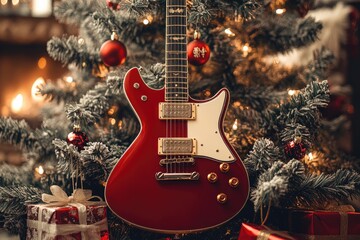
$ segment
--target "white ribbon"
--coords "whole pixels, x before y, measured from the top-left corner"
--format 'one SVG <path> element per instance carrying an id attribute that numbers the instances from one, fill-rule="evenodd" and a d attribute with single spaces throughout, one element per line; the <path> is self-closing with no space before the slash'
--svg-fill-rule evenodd
<path id="1" fill-rule="evenodd" d="M 58 235 L 69 235 L 74 233 L 81 232 L 82 239 L 87 240 L 91 240 L 100 239 L 100 230 L 107 230 L 107 223 L 106 219 L 99 222 L 91 225 L 87 225 L 86 207 L 85 205 L 105 204 L 101 197 L 96 196 L 92 196 L 92 191 L 84 189 L 76 189 L 69 197 L 58 185 L 54 185 L 49 188 L 52 194 L 42 194 L 42 198 L 43 202 L 48 203 L 39 206 L 38 220 L 37 224 L 33 223 L 32 221 L 28 220 L 28 224 L 38 229 L 38 240 L 41 240 L 42 234 L 42 229 L 50 233 L 54 233 L 54 232 Z M 69 224 L 59 225 L 51 224 L 42 222 L 42 212 L 45 207 L 60 207 L 70 205 L 76 207 L 78 211 L 79 217 L 79 225 Z M 96 198 L 100 200 L 100 202 L 93 202 L 88 200 Z"/>

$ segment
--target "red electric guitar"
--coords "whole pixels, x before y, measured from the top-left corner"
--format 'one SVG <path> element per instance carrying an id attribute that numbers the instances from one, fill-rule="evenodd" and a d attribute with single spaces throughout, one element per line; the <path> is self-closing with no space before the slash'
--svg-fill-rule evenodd
<path id="1" fill-rule="evenodd" d="M 212 98 L 206 101 L 200 101 L 190 98 L 188 94 L 188 82 L 187 75 L 188 71 L 186 31 L 187 20 L 186 9 L 186 0 L 167 0 L 166 12 L 166 79 L 165 88 L 158 90 L 152 89 L 145 84 L 136 68 L 129 70 L 124 79 L 124 91 L 141 124 L 141 131 L 137 137 L 113 169 L 108 179 L 105 191 L 106 200 L 111 210 L 119 217 L 130 224 L 148 230 L 167 233 L 185 233 L 203 230 L 217 226 L 231 219 L 240 212 L 248 198 L 249 190 L 249 182 L 247 172 L 239 156 L 229 143 L 223 131 L 223 120 L 229 101 L 229 93 L 227 89 L 222 89 Z"/>

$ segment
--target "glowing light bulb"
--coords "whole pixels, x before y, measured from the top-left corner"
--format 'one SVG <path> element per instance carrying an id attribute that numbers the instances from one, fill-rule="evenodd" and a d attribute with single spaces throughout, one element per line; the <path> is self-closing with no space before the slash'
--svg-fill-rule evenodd
<path id="1" fill-rule="evenodd" d="M 4 5 L 6 5 L 8 2 L 8 0 L 1 0 L 1 4 Z"/>
<path id="2" fill-rule="evenodd" d="M 308 154 L 309 160 L 313 160 L 314 158 L 313 154 L 311 153 Z"/>
<path id="3" fill-rule="evenodd" d="M 47 63 L 47 61 L 45 57 L 41 57 L 40 59 L 39 57 L 38 64 L 39 69 L 44 69 L 46 67 Z"/>
<path id="4" fill-rule="evenodd" d="M 44 175 L 44 171 L 45 172 L 43 167 L 40 165 L 38 169 L 37 168 L 38 173 L 42 175 L 43 173 Z"/>
<path id="5" fill-rule="evenodd" d="M 234 123 L 232 127 L 233 130 L 237 130 L 238 128 L 238 122 L 237 118 L 234 122 Z"/>
<path id="6" fill-rule="evenodd" d="M 286 12 L 286 9 L 284 8 L 279 8 L 281 9 L 276 9 L 275 13 L 279 15 L 280 15 Z"/>
<path id="7" fill-rule="evenodd" d="M 109 121 L 111 125 L 115 125 L 116 123 L 116 119 L 114 118 L 110 118 Z"/>
<path id="8" fill-rule="evenodd" d="M 12 100 L 11 105 L 11 110 L 16 113 L 20 111 L 22 109 L 23 105 L 23 103 L 24 99 L 22 94 L 19 94 Z"/>
<path id="9" fill-rule="evenodd" d="M 39 101 L 43 100 L 43 96 L 40 94 L 39 89 L 42 85 L 45 85 L 45 82 L 43 78 L 41 77 L 37 79 L 36 79 L 32 86 L 31 91 L 31 95 L 33 99 L 33 100 L 38 101 Z"/>
<path id="10" fill-rule="evenodd" d="M 235 34 L 230 30 L 232 29 L 228 28 L 223 31 L 230 37 L 235 36 Z"/>
<path id="11" fill-rule="evenodd" d="M 296 90 L 288 90 L 288 94 L 289 96 L 293 96 L 296 92 Z"/>
<path id="12" fill-rule="evenodd" d="M 70 76 L 69 76 L 65 78 L 65 81 L 69 83 L 72 83 L 74 81 L 72 77 Z"/>
<path id="13" fill-rule="evenodd" d="M 244 45 L 242 49 L 243 49 L 244 52 L 248 52 L 249 50 L 249 46 L 245 45 Z"/>
<path id="14" fill-rule="evenodd" d="M 19 4 L 19 0 L 12 0 L 12 4 L 15 6 Z"/>
<path id="15" fill-rule="evenodd" d="M 147 25 L 151 22 L 147 19 L 144 19 L 143 22 L 144 25 Z"/>

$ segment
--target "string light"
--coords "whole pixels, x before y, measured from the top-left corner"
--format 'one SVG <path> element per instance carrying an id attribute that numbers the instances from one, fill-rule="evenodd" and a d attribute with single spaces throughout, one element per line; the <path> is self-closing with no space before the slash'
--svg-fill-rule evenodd
<path id="1" fill-rule="evenodd" d="M 123 127 L 123 122 L 121 119 L 118 123 L 118 127 L 120 131 Z"/>
<path id="2" fill-rule="evenodd" d="M 8 2 L 8 0 L 1 0 L 1 4 L 4 5 L 6 5 Z"/>
<path id="3" fill-rule="evenodd" d="M 109 121 L 111 125 L 115 125 L 116 123 L 116 119 L 114 118 L 109 118 Z"/>
<path id="4" fill-rule="evenodd" d="M 41 57 L 40 59 L 39 57 L 38 64 L 39 69 L 44 69 L 46 67 L 47 63 L 47 61 L 45 57 Z"/>
<path id="5" fill-rule="evenodd" d="M 152 16 L 148 16 L 143 20 L 143 24 L 146 25 L 150 24 L 152 22 L 153 18 Z"/>
<path id="6" fill-rule="evenodd" d="M 72 83 L 74 81 L 72 77 L 70 76 L 69 76 L 65 78 L 65 81 L 69 83 Z"/>
<path id="7" fill-rule="evenodd" d="M 250 47 L 248 43 L 245 43 L 242 47 L 242 53 L 243 51 L 242 56 L 245 57 L 249 54 L 250 51 L 251 53 L 252 48 Z"/>
<path id="8" fill-rule="evenodd" d="M 20 111 L 22 109 L 23 105 L 24 99 L 22 94 L 19 94 L 12 100 L 11 105 L 11 110 L 16 113 Z"/>
<path id="9" fill-rule="evenodd" d="M 232 127 L 232 128 L 234 131 L 238 129 L 238 122 L 237 118 L 234 122 L 233 126 Z"/>
<path id="10" fill-rule="evenodd" d="M 230 37 L 232 37 L 236 35 L 230 30 L 232 29 L 228 28 L 224 30 L 225 33 Z"/>
<path id="11" fill-rule="evenodd" d="M 310 161 L 314 159 L 314 157 L 312 153 L 309 153 L 308 156 Z"/>
<path id="12" fill-rule="evenodd" d="M 44 174 L 44 172 L 45 172 L 43 167 L 40 165 L 39 167 L 35 169 L 40 175 Z"/>
<path id="13" fill-rule="evenodd" d="M 12 4 L 15 6 L 19 4 L 19 0 L 12 0 Z"/>
<path id="14" fill-rule="evenodd" d="M 39 101 L 43 100 L 43 96 L 40 94 L 39 89 L 41 86 L 45 85 L 45 80 L 41 77 L 37 79 L 36 79 L 32 86 L 31 91 L 31 95 L 33 99 L 33 100 L 38 101 Z"/>
<path id="15" fill-rule="evenodd" d="M 284 8 L 278 8 L 280 9 L 276 9 L 275 12 L 276 14 L 280 15 L 285 13 L 286 11 L 286 9 Z"/>
<path id="16" fill-rule="evenodd" d="M 296 90 L 288 90 L 288 94 L 289 96 L 293 96 L 296 92 Z"/>

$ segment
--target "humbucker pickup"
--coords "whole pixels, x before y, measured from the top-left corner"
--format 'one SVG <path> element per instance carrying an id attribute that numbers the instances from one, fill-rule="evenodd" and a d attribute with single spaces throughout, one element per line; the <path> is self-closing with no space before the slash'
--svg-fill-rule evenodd
<path id="1" fill-rule="evenodd" d="M 163 120 L 170 119 L 177 119 L 192 120 L 196 119 L 196 105 L 193 103 L 169 103 L 161 102 L 163 103 L 159 103 L 159 119 L 165 119 Z"/>
<path id="2" fill-rule="evenodd" d="M 168 154 L 175 155 L 195 155 L 197 151 L 197 143 L 196 139 L 188 138 L 159 138 L 158 141 L 158 154 L 161 155 L 170 155 Z"/>

